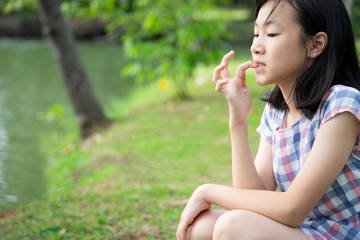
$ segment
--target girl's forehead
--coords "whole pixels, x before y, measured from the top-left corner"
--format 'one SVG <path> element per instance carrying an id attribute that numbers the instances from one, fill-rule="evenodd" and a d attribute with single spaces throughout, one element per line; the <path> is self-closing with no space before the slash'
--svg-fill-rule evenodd
<path id="1" fill-rule="evenodd" d="M 293 6 L 286 1 L 280 1 L 277 5 L 277 1 L 272 0 L 265 3 L 261 8 L 255 22 L 255 26 L 270 25 L 269 23 L 273 24 L 282 25 L 282 26 L 286 25 L 295 24 L 294 17 L 295 12 Z"/>

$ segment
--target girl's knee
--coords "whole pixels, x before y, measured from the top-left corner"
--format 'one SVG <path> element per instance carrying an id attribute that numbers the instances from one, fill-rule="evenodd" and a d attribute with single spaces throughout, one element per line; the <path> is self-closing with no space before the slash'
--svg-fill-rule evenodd
<path id="1" fill-rule="evenodd" d="M 223 211 L 216 211 L 208 210 L 203 212 L 194 220 L 193 224 L 190 225 L 187 231 L 187 239 L 208 240 L 212 239 L 213 229 L 216 222 L 218 218 L 222 213 L 223 215 Z"/>
<path id="2" fill-rule="evenodd" d="M 251 239 L 251 232 L 254 231 L 251 222 L 251 215 L 255 213 L 244 210 L 233 210 L 227 212 L 220 216 L 215 225 L 213 236 L 213 239 L 219 239 L 223 240 L 232 239 Z"/>

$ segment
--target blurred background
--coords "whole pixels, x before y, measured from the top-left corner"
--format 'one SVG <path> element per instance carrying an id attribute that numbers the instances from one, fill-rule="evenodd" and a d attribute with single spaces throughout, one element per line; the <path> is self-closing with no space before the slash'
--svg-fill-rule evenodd
<path id="1" fill-rule="evenodd" d="M 230 171 L 223 161 L 218 161 L 211 170 L 205 160 L 194 167 L 192 163 L 200 158 L 208 160 L 221 158 L 223 152 L 206 152 L 215 145 L 228 151 L 226 102 L 212 94 L 211 75 L 214 68 L 229 50 L 234 49 L 237 55 L 232 69 L 241 62 L 251 59 L 249 48 L 253 37 L 253 17 L 254 1 L 248 0 L 76 0 L 1 0 L 0 7 L 0 230 L 15 238 L 26 237 L 69 237 L 87 233 L 91 236 L 111 234 L 119 239 L 168 239 L 174 229 L 185 199 L 198 183 L 216 179 L 226 183 Z M 345 4 L 351 16 L 358 44 L 360 35 L 360 0 L 345 0 Z M 263 105 L 258 99 L 264 92 L 253 83 L 253 107 L 250 127 L 256 129 Z M 95 200 L 104 189 L 112 189 L 112 194 L 103 197 L 119 204 L 116 217 L 108 212 L 115 206 L 101 208 L 103 199 Z M 68 211 L 85 210 L 84 204 L 94 209 L 92 203 L 103 212 L 70 217 Z M 152 196 L 149 200 L 155 208 L 150 208 L 150 212 L 142 214 L 148 207 L 139 203 L 140 193 Z M 155 227 L 164 223 L 155 214 L 161 211 L 171 226 L 159 229 Z M 159 154 L 166 159 L 157 161 L 162 167 L 154 166 L 152 162 Z M 135 165 L 125 165 L 133 159 L 138 159 Z M 156 199 L 166 199 L 166 210 L 163 202 L 158 203 Z M 80 205 L 60 205 L 67 201 Z M 79 222 L 79 218 L 88 218 L 90 222 Z M 204 135 L 214 139 L 208 142 L 204 140 Z M 27 204 L 40 198 L 32 207 Z M 25 234 L 22 229 L 35 228 Z M 123 187 L 128 183 L 141 186 Z M 219 168 L 227 173 L 218 175 Z M 256 137 L 251 148 L 256 149 Z M 99 224 L 107 227 L 95 229 Z M 193 167 L 193 172 L 183 173 Z M 153 180 L 155 185 L 145 185 Z M 185 187 L 180 184 L 185 182 L 190 183 Z M 92 189 L 98 189 L 94 197 Z M 136 202 L 136 208 L 128 210 Z M 54 209 L 60 210 L 55 217 Z M 82 190 L 74 192 L 80 185 Z M 211 112 L 216 108 L 221 112 Z M 84 188 L 92 188 L 89 193 Z M 104 214 L 111 217 L 103 219 Z M 85 197 L 80 200 L 76 195 Z"/>

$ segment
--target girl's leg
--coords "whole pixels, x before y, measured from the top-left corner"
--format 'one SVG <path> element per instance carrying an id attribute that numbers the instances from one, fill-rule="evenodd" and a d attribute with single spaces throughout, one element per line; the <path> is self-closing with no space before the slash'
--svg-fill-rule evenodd
<path id="1" fill-rule="evenodd" d="M 194 221 L 189 227 L 187 231 L 187 240 L 212 240 L 213 232 L 215 224 L 218 219 L 225 211 L 209 210 L 202 212 Z"/>
<path id="2" fill-rule="evenodd" d="M 259 239 L 264 240 L 274 240 L 272 239 L 281 240 L 307 240 L 306 235 L 298 228 L 292 228 L 277 222 L 271 219 L 256 213 L 248 211 L 242 210 L 234 210 L 226 212 L 220 216 L 216 222 L 214 229 L 213 238 L 215 240 L 221 239 L 222 240 L 233 240 L 238 239 L 255 240 Z"/>

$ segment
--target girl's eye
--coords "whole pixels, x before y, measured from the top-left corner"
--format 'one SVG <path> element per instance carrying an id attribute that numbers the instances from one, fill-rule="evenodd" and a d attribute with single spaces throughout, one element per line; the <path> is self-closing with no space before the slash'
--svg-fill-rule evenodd
<path id="1" fill-rule="evenodd" d="M 257 38 L 259 35 L 260 34 L 254 34 L 254 38 Z"/>
<path id="2" fill-rule="evenodd" d="M 275 37 L 279 35 L 277 34 L 271 33 L 266 36 L 270 37 Z"/>

